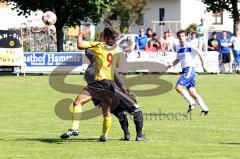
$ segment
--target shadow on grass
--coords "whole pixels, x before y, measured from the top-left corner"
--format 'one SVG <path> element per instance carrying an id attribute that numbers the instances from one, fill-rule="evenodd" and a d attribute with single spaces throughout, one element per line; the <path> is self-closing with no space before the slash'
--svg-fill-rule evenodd
<path id="1" fill-rule="evenodd" d="M 52 139 L 48 138 L 19 138 L 14 141 L 30 141 L 34 142 L 36 141 L 45 143 L 54 144 L 60 144 L 70 142 L 95 142 L 98 140 L 95 138 L 86 138 L 70 139 L 66 140 L 53 138 Z"/>
<path id="2" fill-rule="evenodd" d="M 29 142 L 27 141 L 33 142 L 37 141 L 40 142 L 52 144 L 61 144 L 71 142 L 97 142 L 97 138 L 86 138 L 70 139 L 65 140 L 61 139 L 53 138 L 52 139 L 48 138 L 19 138 L 13 141 L 22 141 Z M 108 139 L 111 141 L 115 141 L 120 139 Z"/>
<path id="3" fill-rule="evenodd" d="M 221 143 L 219 144 L 228 145 L 233 145 L 240 146 L 240 142 L 238 143 Z"/>

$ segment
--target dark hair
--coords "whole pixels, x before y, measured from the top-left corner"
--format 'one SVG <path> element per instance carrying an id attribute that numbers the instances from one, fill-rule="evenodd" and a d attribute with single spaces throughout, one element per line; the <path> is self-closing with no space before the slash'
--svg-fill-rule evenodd
<path id="1" fill-rule="evenodd" d="M 177 32 L 177 36 L 178 36 L 183 33 L 185 34 L 187 33 L 183 30 L 181 30 Z"/>
<path id="2" fill-rule="evenodd" d="M 103 31 L 104 38 L 105 36 L 107 39 L 106 44 L 110 46 L 112 46 L 116 43 L 119 38 L 119 34 L 118 31 L 117 31 L 112 27 L 105 27 Z"/>
<path id="3" fill-rule="evenodd" d="M 191 35 L 196 34 L 196 32 L 192 32 Z"/>
<path id="4" fill-rule="evenodd" d="M 151 37 L 153 36 L 151 35 L 149 35 L 148 32 L 151 31 L 152 33 L 152 29 L 151 28 L 147 28 L 146 33 L 146 34 L 148 38 Z"/>
<path id="5" fill-rule="evenodd" d="M 152 35 L 153 37 L 158 35 L 154 32 Z"/>
<path id="6" fill-rule="evenodd" d="M 152 31 L 152 29 L 151 28 L 147 28 L 146 32 L 147 31 L 148 34 L 148 31 Z"/>
<path id="7" fill-rule="evenodd" d="M 213 30 L 212 35 L 216 35 L 218 34 L 214 31 Z"/>

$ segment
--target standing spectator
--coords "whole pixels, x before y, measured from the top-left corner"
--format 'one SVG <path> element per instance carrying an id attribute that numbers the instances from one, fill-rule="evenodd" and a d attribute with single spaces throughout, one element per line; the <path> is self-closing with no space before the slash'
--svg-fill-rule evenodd
<path id="1" fill-rule="evenodd" d="M 152 39 L 152 35 L 153 33 L 151 28 L 147 28 L 146 33 L 146 34 L 148 41 Z"/>
<path id="2" fill-rule="evenodd" d="M 196 47 L 198 47 L 198 39 L 196 37 L 196 32 L 192 32 L 191 35 L 191 37 L 187 38 L 187 42 Z"/>
<path id="3" fill-rule="evenodd" d="M 201 20 L 201 24 L 197 26 L 197 30 L 196 28 L 197 33 L 198 43 L 198 47 L 199 49 L 204 51 L 205 53 L 207 50 L 208 34 L 208 29 L 206 25 L 205 24 L 205 19 L 202 18 Z"/>
<path id="4" fill-rule="evenodd" d="M 141 28 L 139 31 L 140 32 L 139 36 L 137 36 L 135 40 L 136 46 L 135 47 L 138 52 L 138 57 L 140 57 L 140 52 L 143 51 L 144 51 L 144 49 L 147 44 L 147 37 L 144 33 L 144 29 Z"/>
<path id="5" fill-rule="evenodd" d="M 224 31 L 222 33 L 222 38 L 220 40 L 220 50 L 222 58 L 222 61 L 224 65 L 225 71 L 225 72 L 229 74 L 232 73 L 231 58 L 231 48 L 232 44 L 231 40 L 227 38 L 227 33 L 228 32 Z"/>
<path id="6" fill-rule="evenodd" d="M 220 42 L 218 38 L 217 37 L 217 33 L 214 31 L 212 34 L 212 39 L 211 37 L 208 41 L 208 51 L 219 51 L 220 49 Z"/>
<path id="7" fill-rule="evenodd" d="M 231 42 L 232 40 L 233 46 L 234 57 L 237 64 L 237 73 L 240 74 L 240 30 L 237 30 L 236 33 L 236 35 L 232 37 Z"/>

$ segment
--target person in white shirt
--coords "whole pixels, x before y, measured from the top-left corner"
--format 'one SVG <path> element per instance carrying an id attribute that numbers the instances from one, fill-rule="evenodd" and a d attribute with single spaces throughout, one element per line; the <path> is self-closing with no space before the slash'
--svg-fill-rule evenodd
<path id="1" fill-rule="evenodd" d="M 187 38 L 187 42 L 188 42 L 192 45 L 196 47 L 198 47 L 198 39 L 196 37 L 196 32 L 192 32 L 191 35 L 191 37 Z"/>
<path id="2" fill-rule="evenodd" d="M 237 30 L 236 33 L 236 35 L 231 38 L 231 40 L 233 44 L 233 48 L 234 58 L 237 64 L 237 73 L 240 74 L 240 30 Z"/>
<path id="3" fill-rule="evenodd" d="M 177 56 L 176 60 L 172 63 L 168 63 L 168 68 L 174 66 L 180 62 L 183 70 L 182 69 L 182 74 L 178 80 L 175 89 L 188 101 L 189 105 L 188 113 L 192 111 L 195 107 L 196 103 L 196 101 L 201 108 L 202 109 L 201 114 L 202 115 L 207 115 L 209 111 L 208 107 L 205 104 L 203 100 L 199 94 L 198 96 L 198 94 L 195 87 L 195 80 L 196 74 L 195 67 L 197 58 L 200 57 L 200 59 L 202 63 L 203 68 L 206 72 L 206 66 L 203 55 L 202 56 L 202 51 L 200 50 L 196 47 L 191 45 L 192 44 L 187 43 L 186 38 L 185 32 L 184 30 L 180 30 L 177 34 L 177 36 L 179 40 L 179 44 L 175 46 L 174 45 L 174 49 L 177 53 Z M 187 89 L 186 91 L 184 88 L 185 86 Z"/>

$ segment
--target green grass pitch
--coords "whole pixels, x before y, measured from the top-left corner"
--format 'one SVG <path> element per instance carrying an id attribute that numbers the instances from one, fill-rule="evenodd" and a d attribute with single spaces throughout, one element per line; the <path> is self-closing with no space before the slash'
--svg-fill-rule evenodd
<path id="1" fill-rule="evenodd" d="M 209 116 L 203 117 L 199 116 L 200 112 L 198 107 L 190 116 L 186 116 L 187 104 L 179 94 L 173 89 L 165 93 L 150 95 L 142 95 L 137 98 L 140 106 L 145 114 L 156 113 L 163 113 L 175 116 L 168 118 L 163 118 L 145 116 L 144 127 L 144 133 L 151 139 L 146 142 L 135 142 L 135 133 L 133 121 L 130 118 L 131 141 L 127 142 L 118 140 L 123 136 L 117 118 L 114 117 L 111 130 L 109 136 L 110 141 L 106 143 L 95 142 L 101 133 L 102 120 L 101 116 L 90 120 L 80 121 L 80 136 L 72 138 L 64 141 L 59 139 L 59 135 L 70 128 L 71 121 L 61 120 L 55 113 L 55 106 L 58 101 L 65 98 L 75 99 L 76 94 L 64 93 L 56 91 L 49 86 L 49 76 L 27 76 L 23 77 L 9 76 L 0 76 L 0 158 L 3 159 L 75 159 L 116 159 L 120 158 L 133 159 L 159 158 L 180 159 L 200 159 L 207 158 L 211 159 L 215 158 L 220 159 L 234 159 L 239 158 L 240 154 L 240 76 L 235 74 L 231 75 L 220 74 L 218 75 L 199 75 L 197 78 L 197 88 L 200 94 L 210 108 L 210 112 Z M 149 83 L 149 79 L 159 80 L 158 75 L 142 75 L 141 84 L 130 87 L 136 91 L 141 91 L 158 87 L 154 82 L 149 84 L 143 84 L 147 82 Z M 86 85 L 82 75 L 68 75 L 65 82 L 73 84 L 79 84 Z M 174 86 L 178 76 L 176 75 L 164 75 L 159 78 L 169 82 Z M 92 103 L 88 103 L 83 110 L 92 109 Z M 159 89 L 166 89 L 166 83 L 162 82 Z M 177 113 L 183 116 L 176 118 Z"/>

